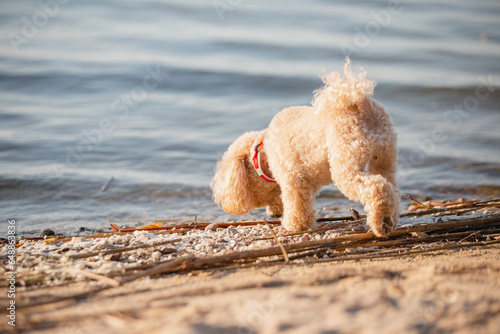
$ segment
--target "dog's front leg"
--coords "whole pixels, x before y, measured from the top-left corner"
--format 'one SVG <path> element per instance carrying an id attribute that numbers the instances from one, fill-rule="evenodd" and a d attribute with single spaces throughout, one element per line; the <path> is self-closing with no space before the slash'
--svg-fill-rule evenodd
<path id="1" fill-rule="evenodd" d="M 314 196 L 317 189 L 314 189 L 303 180 L 301 179 L 294 179 L 292 180 L 286 180 L 289 182 L 282 182 L 280 185 L 282 189 L 282 198 L 284 210 L 284 216 L 282 220 L 282 224 L 285 229 L 290 232 L 302 231 L 308 229 L 315 221 L 315 214 L 313 208 Z"/>

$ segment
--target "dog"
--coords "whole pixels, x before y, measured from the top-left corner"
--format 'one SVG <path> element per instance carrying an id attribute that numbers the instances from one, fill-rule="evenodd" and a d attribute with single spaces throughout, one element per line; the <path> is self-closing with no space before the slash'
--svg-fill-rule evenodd
<path id="1" fill-rule="evenodd" d="M 303 231 L 311 227 L 316 220 L 313 202 L 321 187 L 333 183 L 347 197 L 362 204 L 367 215 L 367 225 L 377 237 L 387 236 L 397 225 L 400 195 L 396 181 L 397 163 L 397 136 L 391 118 L 382 105 L 372 98 L 375 82 L 366 78 L 366 73 L 363 69 L 356 75 L 352 73 L 350 59 L 346 58 L 343 77 L 337 72 L 322 75 L 323 86 L 315 92 L 311 106 L 296 106 L 287 108 L 277 113 L 265 130 L 245 133 L 230 146 L 216 166 L 211 185 L 214 201 L 230 214 L 237 215 L 243 214 L 253 209 L 266 206 L 269 217 L 282 217 L 282 226 L 289 232 Z"/>

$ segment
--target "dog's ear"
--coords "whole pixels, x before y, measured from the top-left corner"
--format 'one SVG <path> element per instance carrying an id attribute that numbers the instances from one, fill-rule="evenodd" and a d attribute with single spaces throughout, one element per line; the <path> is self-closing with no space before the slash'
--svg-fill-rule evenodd
<path id="1" fill-rule="evenodd" d="M 231 214 L 237 215 L 246 213 L 256 207 L 255 205 L 252 193 L 249 188 L 249 182 L 246 162 L 251 152 L 251 146 L 255 139 L 255 133 L 251 132 L 245 134 L 235 141 L 229 148 L 218 163 L 215 169 L 215 175 L 211 183 L 211 187 L 213 192 L 213 199 L 217 204 L 222 206 L 223 210 Z"/>

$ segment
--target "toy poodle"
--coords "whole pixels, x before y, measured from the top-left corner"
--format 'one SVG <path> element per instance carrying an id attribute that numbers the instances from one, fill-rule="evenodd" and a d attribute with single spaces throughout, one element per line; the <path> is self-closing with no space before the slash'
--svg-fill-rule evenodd
<path id="1" fill-rule="evenodd" d="M 282 224 L 287 231 L 299 231 L 309 229 L 315 222 L 314 199 L 320 188 L 333 182 L 346 197 L 362 203 L 367 214 L 367 224 L 376 236 L 387 236 L 397 224 L 399 208 L 399 193 L 396 182 L 397 160 L 397 136 L 390 117 L 381 104 L 372 98 L 375 82 L 366 78 L 366 72 L 362 69 L 360 74 L 353 75 L 348 57 L 344 68 L 345 78 L 336 72 L 322 75 L 323 86 L 316 91 L 311 106 L 296 106 L 287 108 L 276 114 L 266 130 L 245 133 L 231 145 L 217 164 L 211 185 L 214 201 L 228 213 L 236 215 L 243 214 L 253 209 L 266 206 L 269 217 L 278 217 L 283 215 Z"/>

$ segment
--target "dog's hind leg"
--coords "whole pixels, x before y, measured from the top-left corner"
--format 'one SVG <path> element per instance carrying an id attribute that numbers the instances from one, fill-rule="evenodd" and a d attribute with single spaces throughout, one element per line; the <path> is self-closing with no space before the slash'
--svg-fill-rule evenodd
<path id="1" fill-rule="evenodd" d="M 379 144 L 377 148 L 376 152 L 372 157 L 368 165 L 368 172 L 371 174 L 379 174 L 383 176 L 391 183 L 397 188 L 396 174 L 397 170 L 397 155 L 398 153 L 397 148 L 394 142 L 388 142 L 390 143 Z"/>
<path id="2" fill-rule="evenodd" d="M 393 217 L 395 211 L 399 203 L 398 197 L 396 192 L 395 185 L 382 175 L 378 174 L 368 174 L 365 170 L 369 157 L 366 150 L 351 143 L 343 143 L 342 147 L 343 153 L 330 157 L 330 166 L 332 170 L 332 178 L 335 184 L 343 194 L 352 200 L 358 201 L 362 203 L 367 214 L 367 223 L 376 236 L 386 236 L 395 226 L 397 221 Z"/>
<path id="3" fill-rule="evenodd" d="M 393 185 L 394 191 L 394 198 L 392 199 L 393 207 L 391 217 L 395 225 L 396 224 L 399 216 L 399 193 L 396 179 L 397 167 L 397 156 L 398 152 L 394 139 L 393 141 L 384 145 L 379 147 L 376 152 L 378 152 L 371 159 L 368 165 L 368 173 L 374 175 L 380 175 Z"/>

